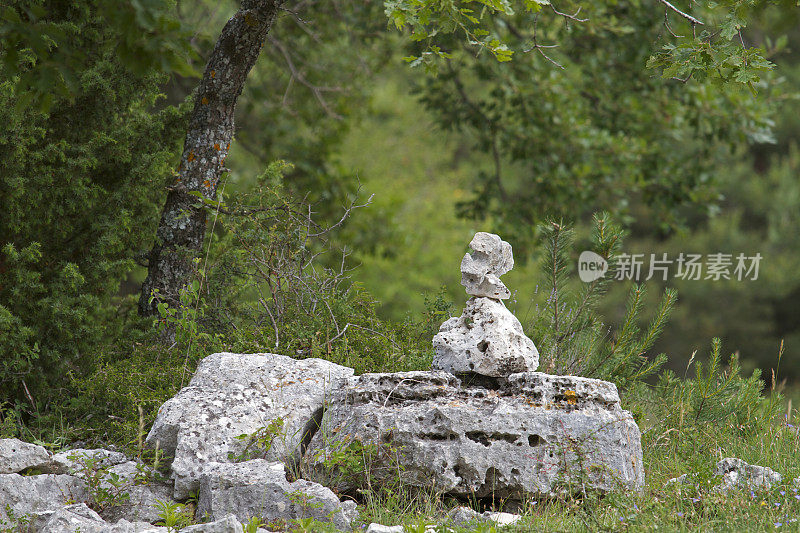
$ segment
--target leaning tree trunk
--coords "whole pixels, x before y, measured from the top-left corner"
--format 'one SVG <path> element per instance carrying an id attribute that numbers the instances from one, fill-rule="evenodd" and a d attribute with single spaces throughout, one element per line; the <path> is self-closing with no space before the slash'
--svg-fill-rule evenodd
<path id="1" fill-rule="evenodd" d="M 177 303 L 180 289 L 188 282 L 193 271 L 193 260 L 198 254 L 204 239 L 206 218 L 204 209 L 192 206 L 200 200 L 189 193 L 198 192 L 208 199 L 214 199 L 226 156 L 234 133 L 234 114 L 237 98 L 241 93 L 247 76 L 254 64 L 280 7 L 284 0 L 242 0 L 240 9 L 225 25 L 210 57 L 198 89 L 186 136 L 178 174 L 169 191 L 156 234 L 156 239 L 148 258 L 148 275 L 143 285 L 139 303 L 139 313 L 144 316 L 156 314 L 158 301 L 164 301 L 173 306 Z M 151 297 L 156 290 L 159 296 L 151 302 Z"/>

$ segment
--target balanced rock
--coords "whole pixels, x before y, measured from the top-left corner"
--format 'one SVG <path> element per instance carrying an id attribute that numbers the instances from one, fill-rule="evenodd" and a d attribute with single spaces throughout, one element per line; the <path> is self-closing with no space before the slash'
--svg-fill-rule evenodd
<path id="1" fill-rule="evenodd" d="M 310 457 L 323 457 L 347 448 L 354 442 L 373 445 L 388 453 L 376 453 L 371 470 L 374 485 L 384 476 L 388 479 L 400 478 L 410 485 L 430 488 L 459 497 L 488 497 L 520 499 L 527 495 L 590 489 L 604 491 L 642 488 L 644 480 L 640 432 L 630 413 L 622 410 L 615 384 L 598 380 L 571 376 L 552 376 L 535 372 L 518 373 L 495 381 L 495 387 L 464 386 L 456 376 L 445 372 L 418 372 L 367 374 L 351 379 L 346 387 L 333 391 L 320 430 L 313 438 L 308 451 Z M 346 477 L 335 489 L 351 491 L 367 481 Z M 314 468 L 329 468 L 319 461 Z"/>
<path id="2" fill-rule="evenodd" d="M 146 441 L 151 448 L 157 446 L 168 455 L 174 455 L 170 473 L 175 482 L 173 495 L 177 499 L 185 499 L 191 491 L 199 489 L 206 463 L 234 462 L 252 458 L 243 456 L 254 450 L 252 444 L 239 436 L 253 434 L 280 418 L 282 425 L 281 433 L 273 437 L 271 447 L 263 453 L 265 459 L 292 462 L 298 459 L 311 434 L 317 429 L 325 397 L 342 379 L 353 375 L 353 369 L 319 359 L 297 360 L 277 354 L 245 354 L 217 353 L 202 359 L 188 386 L 162 405 Z"/>
<path id="3" fill-rule="evenodd" d="M 494 377 L 507 376 L 513 373 L 537 370 L 539 354 L 532 340 L 525 335 L 519 321 L 505 306 L 501 301 L 489 298 L 470 298 L 460 317 L 452 317 L 443 323 L 438 334 L 432 339 L 435 352 L 432 364 L 432 370 L 443 370 L 454 374 L 471 373 Z"/>
<path id="4" fill-rule="evenodd" d="M 514 264 L 511 245 L 503 240 L 497 235 L 478 231 L 470 243 L 470 247 L 473 251 L 465 255 L 461 262 L 462 284 L 465 288 L 467 293 L 473 296 L 486 297 L 497 299 L 506 299 L 510 297 L 510 292 L 498 277 L 512 270 Z"/>

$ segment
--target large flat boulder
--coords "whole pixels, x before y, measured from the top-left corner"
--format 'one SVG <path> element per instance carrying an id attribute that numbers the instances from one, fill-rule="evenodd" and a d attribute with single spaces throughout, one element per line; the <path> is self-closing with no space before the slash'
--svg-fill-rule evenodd
<path id="1" fill-rule="evenodd" d="M 321 521 L 332 522 L 338 529 L 349 530 L 352 520 L 356 514 L 354 502 L 341 502 L 330 489 L 306 480 L 288 481 L 283 464 L 257 459 L 241 463 L 208 463 L 201 481 L 198 499 L 197 516 L 208 516 L 212 520 L 232 515 L 244 524 L 254 517 L 259 517 L 267 523 L 279 520 L 289 520 L 301 518 L 315 518 Z"/>
<path id="2" fill-rule="evenodd" d="M 306 455 L 321 478 L 327 475 L 337 483 L 334 488 L 352 490 L 365 480 L 330 475 L 330 465 L 324 462 L 334 451 L 343 451 L 356 441 L 390 453 L 375 453 L 371 474 L 391 480 L 399 474 L 406 483 L 422 487 L 432 487 L 455 496 L 521 498 L 527 494 L 543 494 L 590 489 L 604 491 L 641 488 L 644 481 L 640 432 L 631 415 L 622 409 L 615 384 L 587 378 L 549 375 L 536 372 L 517 373 L 484 386 L 463 386 L 455 376 L 444 371 L 364 374 L 349 380 L 348 386 L 334 392 L 328 403 L 321 429 L 312 440 Z"/>
<path id="3" fill-rule="evenodd" d="M 282 429 L 263 458 L 286 462 L 296 461 L 318 425 L 325 397 L 338 387 L 342 379 L 353 375 L 352 369 L 319 359 L 297 360 L 277 354 L 247 354 L 217 353 L 203 359 L 188 386 L 162 406 L 147 439 L 147 444 L 152 447 L 158 446 L 168 455 L 175 456 L 170 469 L 175 482 L 174 495 L 175 499 L 185 499 L 190 492 L 197 489 L 206 464 L 232 462 L 250 459 L 259 448 L 239 436 L 254 433 L 278 419 L 282 421 Z"/>

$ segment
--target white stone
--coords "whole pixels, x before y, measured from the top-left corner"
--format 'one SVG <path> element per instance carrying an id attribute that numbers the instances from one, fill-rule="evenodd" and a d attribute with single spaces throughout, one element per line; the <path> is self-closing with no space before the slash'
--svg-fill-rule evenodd
<path id="1" fill-rule="evenodd" d="M 357 515 L 354 502 L 341 502 L 331 490 L 316 483 L 301 479 L 291 483 L 287 480 L 284 466 L 280 463 L 257 459 L 241 463 L 208 463 L 200 483 L 197 512 L 197 516 L 208 516 L 211 520 L 232 514 L 243 524 L 253 517 L 259 517 L 268 522 L 280 519 L 288 520 L 306 517 L 311 517 L 321 521 L 332 522 L 338 529 L 349 530 L 352 521 Z"/>
<path id="2" fill-rule="evenodd" d="M 376 523 L 371 523 L 367 529 L 365 533 L 405 533 L 405 528 L 401 525 L 391 526 L 387 526 Z"/>
<path id="3" fill-rule="evenodd" d="M 59 508 L 52 512 L 45 513 L 42 518 L 47 517 L 43 525 L 37 529 L 38 533 L 104 533 L 108 526 L 102 518 L 94 511 L 88 508 L 85 503 L 78 503 Z"/>
<path id="4" fill-rule="evenodd" d="M 53 455 L 51 463 L 49 467 L 51 473 L 62 474 L 74 474 L 80 472 L 86 465 L 86 458 L 91 459 L 96 467 L 108 467 L 120 464 L 128 461 L 127 457 L 122 453 L 117 451 L 102 449 L 88 449 L 79 448 L 62 451 Z"/>
<path id="5" fill-rule="evenodd" d="M 108 525 L 103 531 L 103 533 L 170 533 L 166 527 L 158 527 L 146 522 L 138 521 L 132 522 L 122 519 L 112 525 Z"/>
<path id="6" fill-rule="evenodd" d="M 9 439 L 0 439 L 0 474 L 5 474 L 18 473 L 26 469 L 44 469 L 50 462 L 50 455 L 44 447 L 37 445 L 21 441 L 15 438 Z"/>
<path id="7" fill-rule="evenodd" d="M 171 466 L 175 499 L 185 499 L 191 491 L 198 489 L 205 465 L 210 462 L 229 462 L 243 452 L 248 443 L 237 436 L 251 434 L 278 418 L 284 421 L 284 430 L 273 442 L 271 449 L 263 458 L 288 462 L 296 461 L 309 437 L 316 430 L 325 397 L 342 379 L 353 375 L 353 369 L 318 359 L 297 360 L 277 354 L 245 354 L 217 353 L 203 359 L 189 385 L 162 406 L 146 441 L 151 448 L 157 445 L 168 455 L 175 456 Z"/>
<path id="8" fill-rule="evenodd" d="M 735 489 L 760 490 L 770 490 L 774 484 L 781 482 L 783 476 L 769 468 L 756 465 L 751 465 L 740 459 L 736 458 L 726 458 L 721 460 L 716 464 L 715 471 L 715 475 L 722 477 L 722 483 L 714 488 L 716 490 L 725 493 Z"/>
<path id="9" fill-rule="evenodd" d="M 468 300 L 461 316 L 451 318 L 442 324 L 439 333 L 432 338 L 435 352 L 431 369 L 456 373 L 472 373 L 493 377 L 507 376 L 513 373 L 537 370 L 540 355 L 532 340 L 526 336 L 518 319 L 499 300 L 475 297 Z"/>
<path id="10" fill-rule="evenodd" d="M 644 482 L 640 432 L 630 413 L 622 410 L 615 384 L 598 380 L 568 376 L 552 376 L 535 372 L 519 373 L 498 381 L 496 388 L 463 387 L 456 377 L 448 373 L 435 371 L 385 374 L 367 374 L 351 379 L 348 386 L 334 392 L 326 410 L 321 431 L 314 436 L 308 451 L 309 457 L 321 457 L 348 446 L 355 440 L 389 448 L 390 453 L 379 455 L 373 468 L 373 485 L 381 482 L 381 475 L 397 477 L 411 485 L 431 488 L 455 496 L 521 499 L 527 494 L 544 494 L 589 489 L 602 491 L 640 489 Z M 332 486 L 338 490 L 354 489 L 357 481 L 344 480 Z M 396 458 L 400 466 L 380 463 L 382 457 Z M 325 473 L 321 460 L 315 466 Z"/>
<path id="11" fill-rule="evenodd" d="M 495 512 L 487 511 L 482 514 L 468 507 L 461 506 L 451 510 L 448 514 L 449 519 L 453 524 L 461 526 L 471 523 L 482 523 L 491 522 L 498 526 L 505 526 L 513 524 L 521 519 L 520 515 L 503 512 Z"/>
<path id="12" fill-rule="evenodd" d="M 215 521 L 191 526 L 181 529 L 179 533 L 241 533 L 243 529 L 242 525 L 235 515 L 230 515 L 222 519 Z"/>
<path id="13" fill-rule="evenodd" d="M 510 297 L 510 292 L 500 280 L 499 277 L 511 270 L 514 264 L 511 246 L 497 235 L 478 231 L 470 243 L 470 248 L 474 251 L 465 255 L 461 262 L 462 284 L 469 295 L 499 299 L 506 299 Z"/>

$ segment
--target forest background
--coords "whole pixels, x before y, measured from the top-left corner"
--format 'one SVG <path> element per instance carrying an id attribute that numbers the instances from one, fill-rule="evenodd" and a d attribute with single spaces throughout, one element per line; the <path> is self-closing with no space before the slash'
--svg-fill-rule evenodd
<path id="1" fill-rule="evenodd" d="M 185 293 L 184 306 L 162 312 L 161 324 L 179 329 L 178 340 L 164 347 L 154 340 L 149 320 L 136 317 L 136 301 L 165 193 L 178 162 L 194 87 L 222 26 L 238 7 L 233 1 L 131 2 L 121 9 L 103 0 L 70 7 L 44 1 L 11 3 L 3 7 L 0 93 L 0 352 L 0 382 L 5 420 L 12 425 L 49 412 L 94 417 L 98 405 L 135 421 L 134 405 L 146 405 L 150 416 L 166 393 L 178 386 L 150 367 L 153 360 L 185 373 L 191 362 L 215 349 L 294 351 L 299 356 L 343 354 L 340 361 L 365 370 L 388 365 L 380 343 L 414 355 L 396 368 L 421 360 L 439 323 L 464 304 L 457 267 L 475 231 L 495 231 L 513 244 L 517 265 L 505 281 L 514 294 L 509 306 L 528 327 L 551 295 L 540 272 L 546 253 L 542 238 L 551 220 L 575 225 L 577 241 L 569 268 L 574 270 L 580 249 L 589 248 L 593 214 L 605 209 L 629 233 L 622 251 L 633 254 L 728 253 L 762 256 L 758 280 L 652 280 L 638 322 L 646 329 L 664 287 L 679 291 L 672 318 L 649 353 L 667 353 L 668 367 L 681 372 L 693 357 L 704 358 L 711 337 L 720 337 L 727 350 L 738 352 L 745 371 L 761 368 L 768 379 L 794 386 L 800 378 L 800 194 L 798 136 L 800 125 L 800 27 L 794 3 L 743 3 L 734 10 L 749 22 L 704 12 L 726 41 L 762 47 L 772 69 L 754 59 L 752 73 L 741 67 L 672 70 L 658 62 L 663 45 L 682 44 L 695 27 L 659 4 L 600 2 L 585 6 L 540 4 L 541 13 L 520 13 L 495 22 L 494 31 L 528 51 L 506 61 L 448 36 L 441 37 L 452 57 L 438 62 L 424 44 L 387 30 L 383 3 L 301 2 L 282 11 L 238 102 L 236 129 L 217 201 L 207 202 L 210 229 L 195 281 Z M 257 264 L 291 270 L 311 256 L 327 274 L 310 274 L 327 313 L 307 312 L 303 298 L 280 308 L 284 321 L 273 318 L 280 297 L 259 292 L 274 281 Z M 598 306 L 610 339 L 622 327 L 630 284 L 615 282 Z M 306 225 L 309 206 L 325 240 L 316 243 Z M 296 216 L 256 218 L 258 211 Z M 343 270 L 334 249 L 347 249 Z M 356 314 L 349 333 L 341 329 Z"/>

